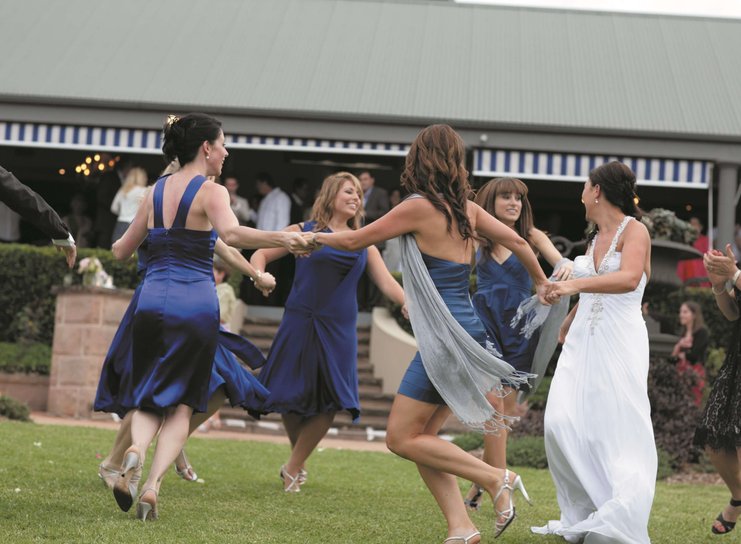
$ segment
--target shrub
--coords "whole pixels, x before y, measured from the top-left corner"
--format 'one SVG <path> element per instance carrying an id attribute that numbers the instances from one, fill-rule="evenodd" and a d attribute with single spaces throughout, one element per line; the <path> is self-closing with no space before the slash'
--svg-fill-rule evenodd
<path id="1" fill-rule="evenodd" d="M 483 448 L 483 434 L 475 432 L 469 432 L 462 434 L 455 437 L 452 442 L 465 451 L 471 451 L 476 449 Z"/>
<path id="2" fill-rule="evenodd" d="M 62 255 L 52 247 L 39 247 L 16 244 L 2 244 L 0 248 L 0 257 L 2 264 L 0 268 L 0 284 L 3 288 L 0 292 L 0 341 L 16 341 L 20 339 L 30 339 L 51 345 L 53 333 L 55 306 L 55 296 L 52 292 L 53 287 L 68 284 L 81 284 L 83 278 L 75 272 L 68 269 Z M 135 261 L 119 262 L 114 259 L 110 251 L 97 249 L 79 249 L 78 259 L 91 256 L 98 257 L 106 271 L 113 276 L 115 285 L 121 288 L 134 288 L 138 281 Z"/>
<path id="3" fill-rule="evenodd" d="M 662 448 L 657 446 L 658 465 L 656 479 L 661 480 L 665 479 L 670 476 L 674 473 L 673 462 L 673 456 L 666 451 Z"/>
<path id="4" fill-rule="evenodd" d="M 30 421 L 30 411 L 28 405 L 8 396 L 0 394 L 0 417 L 4 417 L 15 420 L 24 421 Z"/>
<path id="5" fill-rule="evenodd" d="M 508 441 L 507 450 L 507 464 L 514 466 L 538 468 L 547 468 L 548 464 L 545 450 L 544 439 L 542 436 L 521 436 L 523 437 L 512 438 Z"/>
<path id="6" fill-rule="evenodd" d="M 688 462 L 696 462 L 700 456 L 698 450 L 692 446 L 694 430 L 700 418 L 700 409 L 693 403 L 690 385 L 684 377 L 678 374 L 675 365 L 660 357 L 652 357 L 648 377 L 648 393 L 651 406 L 651 415 L 657 447 L 665 451 L 671 460 L 671 465 L 674 469 Z"/>
<path id="7" fill-rule="evenodd" d="M 10 373 L 35 373 L 43 375 L 48 375 L 50 370 L 51 362 L 51 349 L 48 345 L 39 343 L 14 343 L 0 342 L 0 371 Z"/>

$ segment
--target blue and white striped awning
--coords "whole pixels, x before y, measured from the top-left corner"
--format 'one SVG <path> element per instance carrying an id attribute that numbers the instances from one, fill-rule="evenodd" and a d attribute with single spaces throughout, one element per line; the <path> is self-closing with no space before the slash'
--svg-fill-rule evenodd
<path id="1" fill-rule="evenodd" d="M 161 131 L 152 129 L 117 128 L 0 121 L 0 145 L 112 152 L 123 152 L 157 154 L 161 153 Z M 226 134 L 226 146 L 235 149 L 252 149 L 363 154 L 393 156 L 405 156 L 409 147 L 405 144 L 374 142 L 349 141 L 326 139 Z"/>
<path id="2" fill-rule="evenodd" d="M 713 162 L 708 161 L 699 161 L 657 158 L 644 158 L 613 155 L 599 155 L 483 149 L 474 149 L 474 175 L 484 177 L 517 177 L 535 179 L 584 182 L 591 170 L 604 163 L 616 160 L 624 163 L 635 171 L 638 185 L 708 189 L 712 177 Z"/>

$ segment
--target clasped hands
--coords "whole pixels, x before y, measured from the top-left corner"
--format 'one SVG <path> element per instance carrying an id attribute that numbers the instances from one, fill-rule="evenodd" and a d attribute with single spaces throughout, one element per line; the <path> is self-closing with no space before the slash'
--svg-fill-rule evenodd
<path id="1" fill-rule="evenodd" d="M 316 240 L 316 233 L 312 232 L 287 232 L 287 238 L 285 244 L 285 248 L 298 257 L 305 257 L 311 254 L 315 250 L 320 248 L 322 246 Z"/>
<path id="2" fill-rule="evenodd" d="M 569 296 L 578 293 L 578 291 L 572 281 L 567 280 L 565 281 L 547 281 L 541 284 L 537 288 L 537 292 L 540 302 L 547 305 L 551 305 L 557 302 L 563 296 Z"/>
<path id="3" fill-rule="evenodd" d="M 736 258 L 731 248 L 730 244 L 726 244 L 725 254 L 716 249 L 711 249 L 703 255 L 703 263 L 706 269 L 709 278 L 713 286 L 718 286 L 723 284 L 727 281 L 732 279 L 737 270 L 736 263 Z"/>
<path id="4" fill-rule="evenodd" d="M 259 290 L 263 295 L 265 297 L 269 296 L 271 292 L 275 289 L 276 285 L 276 281 L 275 277 L 271 274 L 267 272 L 262 272 L 254 281 L 255 288 Z"/>

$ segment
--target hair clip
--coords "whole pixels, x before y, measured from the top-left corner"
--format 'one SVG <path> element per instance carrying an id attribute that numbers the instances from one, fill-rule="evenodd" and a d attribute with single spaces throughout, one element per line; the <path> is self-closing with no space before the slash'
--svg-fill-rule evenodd
<path id="1" fill-rule="evenodd" d="M 169 128 L 175 123 L 179 121 L 180 119 L 178 116 L 174 115 L 170 114 L 172 115 L 168 115 L 166 123 L 168 128 Z"/>

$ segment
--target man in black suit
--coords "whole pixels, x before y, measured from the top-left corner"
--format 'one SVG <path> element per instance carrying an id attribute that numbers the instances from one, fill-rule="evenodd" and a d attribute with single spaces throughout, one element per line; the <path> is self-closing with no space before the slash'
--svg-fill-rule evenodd
<path id="1" fill-rule="evenodd" d="M 387 190 L 375 186 L 375 179 L 369 170 L 364 170 L 359 173 L 358 177 L 363 191 L 363 195 L 365 215 L 364 224 L 369 224 L 386 214 L 390 210 L 390 205 Z M 380 292 L 368 275 L 367 270 L 361 278 L 358 287 L 358 302 L 361 310 L 367 311 L 371 311 L 373 307 L 381 304 L 382 297 Z M 379 251 L 384 249 L 385 243 L 377 244 Z"/>
<path id="2" fill-rule="evenodd" d="M 74 266 L 77 252 L 75 242 L 69 230 L 56 212 L 35 192 L 23 184 L 11 173 L 0 166 L 0 200 L 24 219 L 32 224 L 50 238 L 58 250 L 65 253 L 67 263 L 70 268 Z"/>

